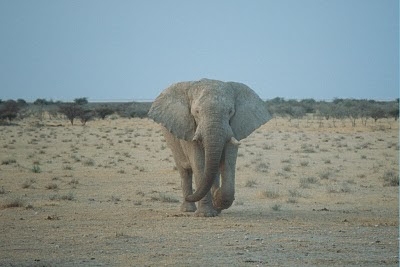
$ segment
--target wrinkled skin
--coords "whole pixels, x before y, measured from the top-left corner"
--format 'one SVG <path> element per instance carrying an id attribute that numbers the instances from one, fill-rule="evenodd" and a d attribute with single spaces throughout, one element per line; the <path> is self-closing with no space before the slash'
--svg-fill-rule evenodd
<path id="1" fill-rule="evenodd" d="M 234 201 L 235 187 L 235 168 L 239 142 L 260 126 L 269 120 L 270 116 L 264 103 L 250 88 L 243 84 L 231 82 L 224 82 L 213 80 L 203 79 L 199 81 L 177 83 L 164 90 L 153 104 L 149 112 L 149 117 L 163 126 L 163 133 L 168 145 L 172 151 L 176 165 L 182 180 L 183 202 L 180 210 L 187 212 L 194 212 L 200 216 L 215 216 L 222 210 L 230 207 Z M 192 181 L 194 175 L 196 190 L 193 194 Z M 198 206 L 194 205 L 198 200 Z"/>

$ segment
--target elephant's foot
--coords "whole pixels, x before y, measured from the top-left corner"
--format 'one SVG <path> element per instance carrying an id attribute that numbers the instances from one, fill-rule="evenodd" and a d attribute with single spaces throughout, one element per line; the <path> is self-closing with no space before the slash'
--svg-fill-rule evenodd
<path id="1" fill-rule="evenodd" d="M 219 212 L 215 210 L 212 206 L 208 206 L 208 205 L 206 206 L 200 206 L 197 211 L 196 210 L 195 216 L 200 217 L 214 217 L 218 215 L 219 213 Z"/>
<path id="2" fill-rule="evenodd" d="M 218 189 L 214 192 L 213 196 L 213 198 L 212 200 L 214 209 L 215 209 L 220 212 L 220 211 L 224 209 L 228 209 L 232 204 L 234 200 L 234 195 L 226 195 L 228 194 L 223 195 L 221 190 L 219 189 Z"/>
<path id="3" fill-rule="evenodd" d="M 184 201 L 181 205 L 180 210 L 183 212 L 195 212 L 197 209 L 195 203 L 191 202 Z"/>

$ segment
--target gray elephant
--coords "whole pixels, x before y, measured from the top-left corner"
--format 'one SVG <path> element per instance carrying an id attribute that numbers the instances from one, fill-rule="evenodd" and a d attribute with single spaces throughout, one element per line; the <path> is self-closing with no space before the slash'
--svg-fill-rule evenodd
<path id="1" fill-rule="evenodd" d="M 182 180 L 183 202 L 181 206 L 181 211 L 188 212 L 196 211 L 196 215 L 209 217 L 215 216 L 223 209 L 229 208 L 234 201 L 235 185 L 235 168 L 239 141 L 249 135 L 256 129 L 268 121 L 271 117 L 264 103 L 253 90 L 241 83 L 203 79 L 199 81 L 177 83 L 164 90 L 151 106 L 149 117 L 161 124 L 167 145 L 171 148 L 176 165 Z M 192 181 L 192 175 L 195 179 L 196 190 L 193 194 Z M 197 208 L 194 202 L 199 201 Z"/>

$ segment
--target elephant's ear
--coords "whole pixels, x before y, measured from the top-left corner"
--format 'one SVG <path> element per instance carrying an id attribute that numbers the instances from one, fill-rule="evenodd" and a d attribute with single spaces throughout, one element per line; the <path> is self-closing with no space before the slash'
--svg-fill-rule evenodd
<path id="1" fill-rule="evenodd" d="M 190 112 L 190 103 L 187 94 L 191 84 L 188 82 L 175 84 L 164 90 L 153 103 L 149 111 L 148 116 L 156 122 L 161 124 L 179 139 L 183 139 L 189 141 L 191 141 L 194 135 L 195 129 L 195 121 Z"/>
<path id="2" fill-rule="evenodd" d="M 236 94 L 235 114 L 232 117 L 230 121 L 231 126 L 236 139 L 240 140 L 246 137 L 252 133 L 256 129 L 271 119 L 271 116 L 267 109 L 265 102 L 251 89 L 247 86 L 243 84 L 238 83 L 230 82 L 230 84 L 233 88 Z"/>

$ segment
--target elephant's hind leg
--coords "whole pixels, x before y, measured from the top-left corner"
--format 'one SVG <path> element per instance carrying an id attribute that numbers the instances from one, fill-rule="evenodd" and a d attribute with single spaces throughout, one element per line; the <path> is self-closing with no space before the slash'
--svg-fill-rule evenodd
<path id="1" fill-rule="evenodd" d="M 188 202 L 185 200 L 186 196 L 193 194 L 192 183 L 192 170 L 190 169 L 185 169 L 182 167 L 177 167 L 181 177 L 181 184 L 183 195 L 183 202 L 180 209 L 183 212 L 192 212 L 196 211 L 196 207 L 195 203 L 191 202 Z"/>

